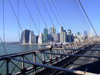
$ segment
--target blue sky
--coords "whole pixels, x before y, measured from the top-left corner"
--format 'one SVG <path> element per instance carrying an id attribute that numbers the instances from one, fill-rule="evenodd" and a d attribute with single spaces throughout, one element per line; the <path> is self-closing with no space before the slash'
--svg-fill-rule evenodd
<path id="1" fill-rule="evenodd" d="M 39 32 L 42 33 L 44 28 L 46 28 L 45 24 L 46 26 L 47 24 L 47 29 L 48 29 L 54 25 L 58 33 L 59 31 L 59 26 L 63 26 L 65 30 L 70 29 L 72 30 L 72 33 L 77 33 L 78 31 L 82 33 L 83 35 L 84 31 L 88 31 L 90 33 L 91 26 L 90 25 L 79 4 L 78 1 L 79 0 L 49 0 L 35 0 L 35 1 L 39 8 L 40 12 L 40 13 L 38 11 L 36 6 L 34 2 L 34 0 L 25 0 L 26 3 L 31 13 L 33 19 Z M 5 41 L 8 42 L 17 41 L 19 40 L 18 33 L 18 23 L 13 12 L 8 0 L 4 0 L 4 12 L 5 20 L 4 18 L 5 32 Z M 100 22 L 100 4 L 100 0 L 80 0 L 88 16 L 96 31 L 99 36 L 100 34 L 99 28 Z M 35 35 L 39 35 L 36 29 L 32 20 L 31 18 L 30 20 L 30 16 L 23 1 L 24 0 L 19 0 L 19 22 L 22 28 L 22 30 L 26 29 L 30 29 L 30 24 L 31 26 L 31 30 L 35 32 L 34 33 Z M 2 0 L 0 0 L 0 36 L 2 39 L 3 41 L 3 13 Z M 11 3 L 16 14 L 16 15 L 18 19 L 18 11 L 17 0 L 10 0 Z M 42 1 L 43 1 L 48 12 L 48 14 L 46 11 L 42 3 Z M 20 36 L 22 32 L 20 28 Z M 50 7 L 51 4 L 52 10 Z M 49 4 L 50 2 L 50 6 Z M 56 10 L 55 8 L 56 6 Z M 41 15 L 39 14 L 41 13 Z M 42 17 L 40 16 L 42 15 Z M 41 18 L 43 17 L 43 19 Z M 42 20 L 44 19 L 44 21 Z"/>

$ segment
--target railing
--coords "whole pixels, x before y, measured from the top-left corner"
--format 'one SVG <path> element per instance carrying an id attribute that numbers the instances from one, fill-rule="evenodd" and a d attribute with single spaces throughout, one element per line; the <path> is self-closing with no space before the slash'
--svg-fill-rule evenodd
<path id="1" fill-rule="evenodd" d="M 45 69 L 46 68 L 54 68 L 53 66 L 50 66 L 57 63 L 69 57 L 69 55 L 58 55 L 61 54 L 73 54 L 77 53 L 79 48 L 83 49 L 84 48 L 86 47 L 84 46 L 85 47 L 80 47 L 76 45 L 71 45 L 73 46 L 69 45 L 71 46 L 59 46 L 65 48 L 67 49 L 65 49 L 61 50 L 63 49 L 48 48 L 34 50 L 23 52 L 11 54 L 0 56 L 0 71 L 1 75 L 6 75 L 4 74 L 8 75 L 17 74 L 15 75 L 24 74 L 22 75 L 29 74 L 34 74 Z M 57 54 L 46 54 L 46 52 L 49 53 L 59 53 Z M 67 69 L 64 69 L 69 72 L 71 72 Z M 60 70 L 60 69 L 62 70 L 63 68 L 58 69 Z M 57 67 L 55 68 L 56 70 L 57 68 Z M 45 66 L 46 65 L 48 66 Z"/>

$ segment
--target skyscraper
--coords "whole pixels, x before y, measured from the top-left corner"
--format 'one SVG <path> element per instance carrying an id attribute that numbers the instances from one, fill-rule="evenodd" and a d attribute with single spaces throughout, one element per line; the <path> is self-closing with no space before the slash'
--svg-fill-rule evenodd
<path id="1" fill-rule="evenodd" d="M 60 26 L 59 31 L 60 32 L 64 31 L 63 30 L 63 27 Z"/>
<path id="2" fill-rule="evenodd" d="M 72 30 L 68 29 L 67 34 L 67 42 L 71 42 L 71 31 Z"/>
<path id="3" fill-rule="evenodd" d="M 29 38 L 29 44 L 32 44 L 32 41 L 33 31 L 30 31 Z"/>
<path id="4" fill-rule="evenodd" d="M 71 35 L 71 29 L 68 29 L 67 34 L 67 35 Z"/>
<path id="5" fill-rule="evenodd" d="M 49 34 L 53 33 L 52 32 L 52 28 L 49 28 Z"/>
<path id="6" fill-rule="evenodd" d="M 53 25 L 51 29 L 50 27 L 48 31 L 49 31 L 49 34 L 55 34 L 56 32 L 56 30 Z"/>
<path id="7" fill-rule="evenodd" d="M 32 36 L 32 44 L 38 44 L 38 36 Z"/>
<path id="8" fill-rule="evenodd" d="M 93 32 L 91 28 L 90 37 L 91 39 L 93 36 Z"/>
<path id="9" fill-rule="evenodd" d="M 45 28 L 44 27 L 43 34 L 43 42 L 47 42 L 48 40 L 48 30 Z"/>
<path id="10" fill-rule="evenodd" d="M 79 32 L 77 32 L 77 35 L 81 35 L 81 33 Z"/>
<path id="11" fill-rule="evenodd" d="M 25 31 L 24 29 L 21 35 L 21 40 L 20 40 L 22 44 L 29 43 L 29 38 L 30 30 L 25 29 Z"/>
<path id="12" fill-rule="evenodd" d="M 54 26 L 52 26 L 52 33 L 55 34 L 56 32 L 56 28 L 55 30 Z"/>
<path id="13" fill-rule="evenodd" d="M 84 36 L 87 36 L 87 31 L 84 31 Z"/>
<path id="14" fill-rule="evenodd" d="M 66 31 L 62 31 L 61 33 L 60 31 L 60 43 L 65 43 L 66 41 Z"/>
<path id="15" fill-rule="evenodd" d="M 38 39 L 38 44 L 42 44 L 43 42 L 43 36 L 41 32 Z"/>

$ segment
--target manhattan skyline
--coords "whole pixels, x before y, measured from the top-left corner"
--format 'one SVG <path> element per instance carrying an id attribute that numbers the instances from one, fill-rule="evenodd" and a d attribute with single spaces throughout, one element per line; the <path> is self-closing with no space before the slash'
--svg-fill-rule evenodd
<path id="1" fill-rule="evenodd" d="M 48 0 L 49 2 L 52 6 L 53 10 L 53 11 L 52 11 L 49 4 L 48 4 L 47 0 L 42 0 L 44 3 L 48 12 L 52 19 L 54 25 L 58 33 L 59 31 L 59 23 L 60 23 L 61 26 L 64 27 L 64 30 L 71 29 L 73 34 L 74 33 L 77 34 L 77 32 L 81 32 L 83 35 L 85 30 L 86 31 L 89 33 L 90 36 L 91 27 L 89 23 L 86 22 L 88 22 L 86 17 L 83 12 L 77 0 L 74 0 L 70 1 L 68 0 L 66 1 L 64 0 L 61 2 L 62 4 L 60 4 L 60 1 L 54 0 L 54 1 L 52 0 L 56 7 L 59 12 L 60 15 L 63 21 L 63 22 L 61 20 L 59 16 L 57 11 L 55 10 L 54 6 L 51 1 Z M 18 30 L 18 22 L 17 22 L 11 7 L 9 3 L 9 1 L 4 0 L 4 17 L 5 33 L 5 42 L 8 42 L 19 41 Z M 99 29 L 100 21 L 99 23 L 100 15 L 100 7 L 99 9 L 100 5 L 100 0 L 87 0 L 89 1 L 85 0 L 80 0 L 88 16 L 96 31 L 99 36 L 100 34 Z M 39 35 L 32 21 L 32 18 L 30 21 L 30 17 L 25 5 L 23 1 L 21 0 L 19 2 L 19 21 L 21 26 L 23 30 L 26 29 L 30 29 L 35 32 L 34 33 L 35 35 Z M 30 1 L 30 2 L 26 0 L 25 1 L 28 7 L 29 8 L 35 23 L 36 23 L 36 25 L 40 33 L 42 33 L 44 28 L 46 28 L 46 27 L 36 7 L 35 3 L 31 0 Z M 39 7 L 41 13 L 44 19 L 47 26 L 47 30 L 48 29 L 52 26 L 52 22 L 51 22 L 49 17 L 48 16 L 47 12 L 45 10 L 43 5 L 41 1 L 37 0 L 35 0 L 35 1 Z M 3 41 L 3 13 L 2 0 L 0 2 L 0 12 L 1 10 L 0 14 L 1 18 L 0 16 L 0 36 L 2 39 Z M 65 11 L 69 13 L 65 14 L 69 17 L 65 20 L 61 12 L 62 10 L 64 15 L 64 13 L 63 9 L 60 10 L 57 6 L 57 4 L 55 3 L 57 3 L 61 6 L 65 2 L 68 7 L 65 8 L 68 8 L 69 12 L 67 11 Z M 13 7 L 18 18 L 18 13 L 17 0 L 10 0 Z M 83 24 L 87 24 L 85 25 L 79 25 L 82 23 L 78 23 L 76 17 L 77 15 L 77 18 L 82 20 L 86 23 L 83 23 Z M 58 24 L 58 22 L 57 21 L 53 13 L 53 12 L 54 10 L 55 15 L 56 13 L 56 17 L 57 17 L 59 22 Z M 80 11 L 79 15 L 77 14 L 78 12 L 76 11 Z M 77 12 L 74 15 L 73 11 Z M 20 29 L 20 36 L 22 31 Z M 73 5 L 69 5 L 72 2 Z M 82 27 L 80 26 L 83 26 L 83 30 L 82 31 Z M 75 7 L 75 10 L 72 8 Z M 66 23 L 66 20 L 69 21 Z M 72 28 L 73 27 L 74 27 L 74 31 Z M 95 35 L 94 32 L 93 30 L 93 34 Z M 68 3 L 67 5 L 67 1 L 68 1 Z M 30 3 L 30 8 L 29 6 Z M 64 26 L 65 23 L 65 28 Z M 31 29 L 30 27 L 31 24 Z M 62 23 L 64 22 L 64 24 Z M 70 26 L 72 25 L 72 27 Z M 80 16 L 81 15 L 83 16 Z M 82 17 L 84 18 L 81 18 Z"/>

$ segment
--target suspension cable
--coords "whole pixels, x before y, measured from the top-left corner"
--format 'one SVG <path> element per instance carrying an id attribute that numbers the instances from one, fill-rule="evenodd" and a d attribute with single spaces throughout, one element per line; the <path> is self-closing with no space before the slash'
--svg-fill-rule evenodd
<path id="1" fill-rule="evenodd" d="M 72 25 L 73 22 L 71 18 L 70 17 L 69 13 L 66 9 L 65 7 L 67 7 L 65 5 L 67 4 L 63 4 L 65 3 L 61 1 L 61 2 L 64 6 L 64 8 L 66 12 L 68 15 L 69 16 L 65 15 L 67 16 L 65 17 L 69 17 L 67 18 L 70 25 L 74 33 L 75 33 L 76 30 L 75 29 Z M 71 21 L 71 22 L 70 23 L 70 21 Z"/>
<path id="2" fill-rule="evenodd" d="M 28 11 L 33 23 L 39 35 L 39 32 L 35 23 L 29 10 L 26 4 L 25 0 L 23 0 L 24 3 Z"/>
<path id="3" fill-rule="evenodd" d="M 2 43 L 3 47 L 4 48 L 5 52 L 7 54 L 6 48 L 5 48 L 4 0 L 2 0 L 2 5 L 3 5 L 3 42 L 2 41 L 1 37 L 0 37 L 1 43 Z M 4 42 L 4 43 L 3 43 Z"/>
<path id="4" fill-rule="evenodd" d="M 39 12 L 42 19 L 47 29 L 48 29 L 45 21 L 44 20 L 44 19 L 39 9 L 35 0 L 33 0 L 38 10 L 38 12 Z"/>
<path id="5" fill-rule="evenodd" d="M 4 18 L 4 0 L 2 0 L 3 8 L 3 39 L 5 45 L 5 29 Z"/>
<path id="6" fill-rule="evenodd" d="M 77 15 L 76 17 L 75 12 L 72 5 L 71 7 L 72 4 L 73 5 L 71 1 L 71 4 L 68 3 L 70 3 L 70 0 L 67 2 L 66 1 L 66 5 L 69 4 L 67 5 L 71 5 L 70 6 L 72 11 L 75 13 L 73 15 L 73 16 L 69 14 L 72 19 L 71 22 L 72 20 L 73 25 L 77 32 L 79 31 L 76 29 L 80 29 L 75 27 L 80 27 L 75 25 L 77 25 L 75 20 L 73 20 L 73 17 L 74 15 L 77 21 Z M 69 7 L 68 10 L 69 11 L 70 11 Z M 79 23 L 79 22 L 78 21 L 78 23 Z"/>
<path id="7" fill-rule="evenodd" d="M 59 0 L 58 1 L 58 2 L 55 0 L 58 7 L 61 12 L 62 16 L 63 16 L 65 21 L 69 28 L 70 28 L 68 24 L 64 15 L 61 9 L 60 8 L 59 3 L 58 5 Z M 63 9 L 63 8 L 62 7 L 62 9 Z"/>
<path id="8" fill-rule="evenodd" d="M 81 0 L 78 0 L 79 3 L 81 7 L 87 18 L 90 24 L 96 35 L 97 36 L 98 36 L 90 20 L 83 7 L 80 1 Z"/>
<path id="9" fill-rule="evenodd" d="M 8 0 L 10 5 L 12 9 L 16 19 L 21 30 L 22 30 L 22 28 L 17 17 L 13 7 L 10 1 L 11 0 Z"/>
<path id="10" fill-rule="evenodd" d="M 17 0 L 18 12 L 18 22 L 19 20 L 19 0 Z M 20 42 L 20 28 L 18 24 L 18 36 Z"/>
<path id="11" fill-rule="evenodd" d="M 51 21 L 53 26 L 55 27 L 55 26 L 47 10 L 45 5 L 42 0 L 41 1 L 49 17 Z M 58 32 L 58 31 L 57 30 L 57 32 Z"/>
<path id="12" fill-rule="evenodd" d="M 3 46 L 5 53 L 8 54 L 5 47 L 4 43 L 2 41 L 1 36 L 0 39 Z"/>
<path id="13" fill-rule="evenodd" d="M 61 20 L 65 28 L 67 29 L 59 13 L 53 1 L 51 0 L 51 1 L 53 4 Z"/>
<path id="14" fill-rule="evenodd" d="M 48 3 L 56 19 L 59 25 L 60 26 L 61 26 L 56 15 L 53 10 L 49 1 L 47 0 Z"/>
<path id="15" fill-rule="evenodd" d="M 89 30 L 87 28 L 89 27 L 90 29 L 88 22 L 85 17 L 86 16 L 84 16 L 80 19 L 85 19 L 81 21 L 85 22 L 84 26 L 85 25 L 86 25 L 84 29 L 85 29 Z M 83 16 L 84 14 L 81 10 L 82 9 L 78 7 L 81 5 L 77 4 L 79 3 L 75 1 L 76 3 L 75 3 L 79 10 L 76 11 L 82 13 Z"/>
<path id="16" fill-rule="evenodd" d="M 39 29 L 39 33 L 40 31 L 40 22 L 39 11 L 38 13 L 38 17 Z M 38 6 L 39 9 L 39 0 L 37 0 Z"/>
<path id="17" fill-rule="evenodd" d="M 30 27 L 30 32 L 31 30 L 31 19 L 30 15 L 29 15 Z M 29 1 L 29 12 L 30 10 L 30 0 Z"/>

